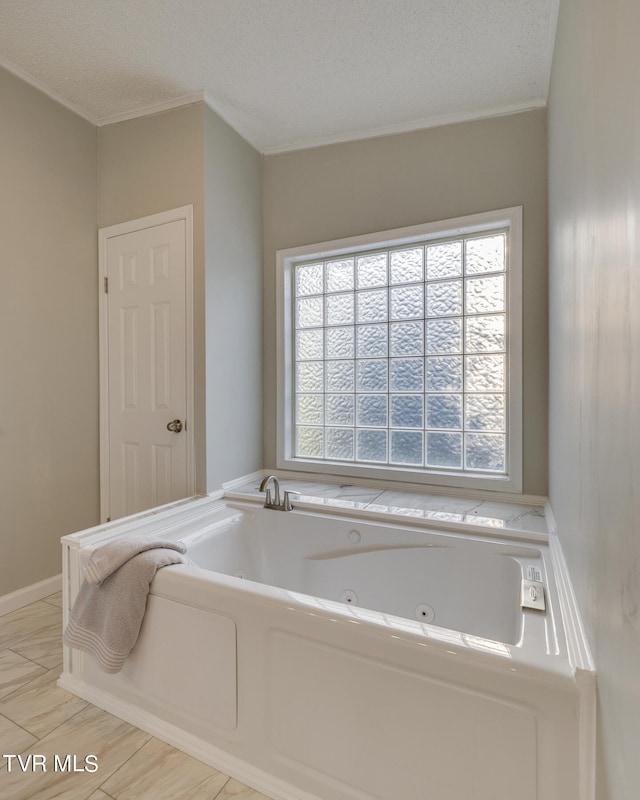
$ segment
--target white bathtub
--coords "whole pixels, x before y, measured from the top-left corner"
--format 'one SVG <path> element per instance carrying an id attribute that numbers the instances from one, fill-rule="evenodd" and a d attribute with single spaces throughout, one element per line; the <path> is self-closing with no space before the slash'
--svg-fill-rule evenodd
<path id="1" fill-rule="evenodd" d="M 309 510 L 281 513 L 250 504 L 203 498 L 64 538 L 66 614 L 80 585 L 80 566 L 94 547 L 131 531 L 186 541 L 195 567 L 166 567 L 155 577 L 139 642 L 119 675 L 102 674 L 90 656 L 67 650 L 62 686 L 280 800 L 590 800 L 594 678 L 584 661 L 567 581 L 556 544 L 439 531 L 408 521 L 364 519 Z M 544 583 L 545 611 L 520 608 L 522 582 L 532 577 Z"/>

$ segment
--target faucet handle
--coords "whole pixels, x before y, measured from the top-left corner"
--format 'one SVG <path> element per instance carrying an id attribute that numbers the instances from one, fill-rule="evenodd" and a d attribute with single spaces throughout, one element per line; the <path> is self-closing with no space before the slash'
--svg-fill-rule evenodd
<path id="1" fill-rule="evenodd" d="M 293 508 L 290 498 L 291 495 L 295 495 L 300 496 L 301 493 L 299 491 L 289 490 L 284 490 L 284 496 L 283 507 L 285 511 L 291 511 Z"/>

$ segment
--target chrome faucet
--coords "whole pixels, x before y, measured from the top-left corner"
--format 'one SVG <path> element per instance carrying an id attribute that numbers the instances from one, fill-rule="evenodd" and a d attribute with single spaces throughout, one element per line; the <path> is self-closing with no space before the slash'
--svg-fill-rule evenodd
<path id="1" fill-rule="evenodd" d="M 279 481 L 275 475 L 269 475 L 263 479 L 258 490 L 266 493 L 264 507 L 275 510 L 286 511 L 294 510 L 290 498 L 291 495 L 299 495 L 299 492 L 291 490 L 284 490 L 284 498 L 281 502 Z M 274 492 L 273 499 L 271 493 L 270 482 L 273 483 Z"/>
<path id="2" fill-rule="evenodd" d="M 275 475 L 269 475 L 263 479 L 259 487 L 259 491 L 266 492 L 265 507 L 280 506 L 281 503 L 280 498 L 280 492 L 279 481 Z M 273 482 L 275 495 L 272 501 L 271 489 L 269 487 L 269 482 Z"/>

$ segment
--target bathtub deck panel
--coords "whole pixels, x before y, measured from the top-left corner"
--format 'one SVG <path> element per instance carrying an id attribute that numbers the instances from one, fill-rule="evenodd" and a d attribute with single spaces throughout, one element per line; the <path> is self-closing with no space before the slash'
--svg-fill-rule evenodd
<path id="1" fill-rule="evenodd" d="M 84 656 L 85 681 L 131 702 L 141 703 L 157 715 L 176 725 L 187 725 L 202 734 L 232 731 L 237 727 L 237 691 L 236 624 L 230 618 L 186 604 L 150 595 L 138 642 L 121 671 L 113 676 L 103 673 L 91 657 Z"/>
<path id="2" fill-rule="evenodd" d="M 139 641 L 121 673 L 112 677 L 101 672 L 90 656 L 67 649 L 61 685 L 276 800 L 570 800 L 593 800 L 586 775 L 592 763 L 594 679 L 585 660 L 576 660 L 575 626 L 565 613 L 571 596 L 561 562 L 545 540 L 526 541 L 465 530 L 442 530 L 389 518 L 343 516 L 305 507 L 286 514 L 263 510 L 258 504 L 202 498 L 164 519 L 163 512 L 131 520 L 65 537 L 65 619 L 79 589 L 82 567 L 94 548 L 119 535 L 167 536 L 184 542 L 197 566 L 169 566 L 154 578 Z M 521 581 L 531 573 L 544 584 L 545 611 L 521 608 Z"/>
<path id="3" fill-rule="evenodd" d="M 517 797 L 521 800 L 537 800 L 538 757 L 535 714 L 521 704 L 393 666 L 300 637 L 275 632 L 269 642 L 267 695 L 269 699 L 268 738 L 274 749 L 299 776 L 310 776 L 324 784 L 326 797 L 330 796 L 336 778 L 345 786 L 363 789 L 370 796 L 387 800 L 396 800 L 401 788 L 403 800 L 422 800 L 426 797 L 442 800 L 470 800 Z M 311 662 L 316 667 L 311 673 L 307 667 Z"/>

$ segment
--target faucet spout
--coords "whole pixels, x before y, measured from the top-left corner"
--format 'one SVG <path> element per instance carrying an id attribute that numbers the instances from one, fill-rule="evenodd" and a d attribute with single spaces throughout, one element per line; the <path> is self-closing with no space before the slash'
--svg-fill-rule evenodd
<path id="1" fill-rule="evenodd" d="M 281 505 L 279 481 L 275 475 L 269 475 L 263 479 L 258 490 L 266 493 L 265 502 L 265 508 L 279 508 Z M 273 482 L 274 494 L 272 499 L 271 490 L 268 485 Z"/>

